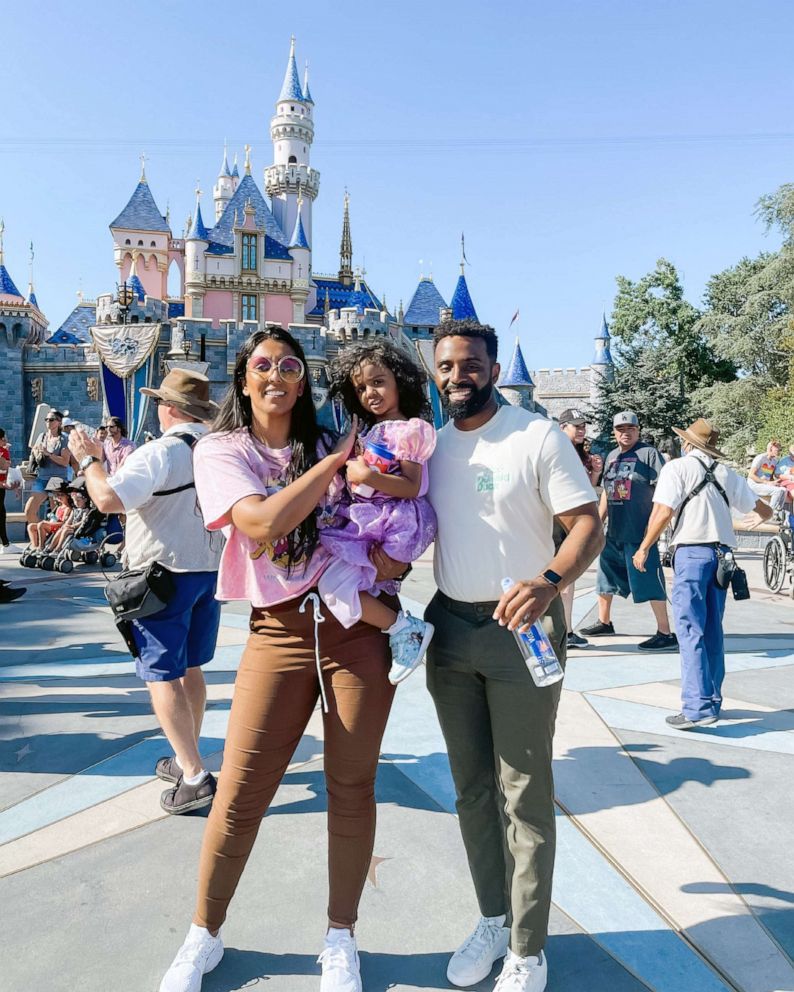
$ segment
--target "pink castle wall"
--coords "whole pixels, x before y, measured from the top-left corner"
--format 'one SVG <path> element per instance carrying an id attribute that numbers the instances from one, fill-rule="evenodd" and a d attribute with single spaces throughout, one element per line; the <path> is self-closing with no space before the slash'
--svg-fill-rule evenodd
<path id="1" fill-rule="evenodd" d="M 234 313 L 233 304 L 233 291 L 221 290 L 211 290 L 206 292 L 204 299 L 203 314 L 204 318 L 212 318 L 212 327 L 218 329 L 220 320 L 239 319 L 240 315 Z"/>
<path id="2" fill-rule="evenodd" d="M 147 295 L 160 300 L 165 299 L 166 289 L 162 273 L 158 271 L 155 256 L 146 256 L 140 253 L 137 260 L 136 271 Z M 126 255 L 121 270 L 121 281 L 128 280 L 132 266 L 132 255 Z"/>
<path id="3" fill-rule="evenodd" d="M 293 316 L 293 310 L 291 298 L 286 295 L 267 294 L 265 298 L 265 307 L 264 320 L 276 322 L 280 324 L 285 328 L 292 322 Z"/>

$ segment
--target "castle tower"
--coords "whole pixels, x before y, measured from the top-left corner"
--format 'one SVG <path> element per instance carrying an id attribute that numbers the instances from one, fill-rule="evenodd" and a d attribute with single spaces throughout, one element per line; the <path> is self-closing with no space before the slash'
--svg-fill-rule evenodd
<path id="1" fill-rule="evenodd" d="M 235 153 L 233 163 L 231 174 L 232 179 L 233 183 L 233 191 L 236 192 L 240 180 L 239 177 L 239 171 L 237 159 L 237 153 Z"/>
<path id="2" fill-rule="evenodd" d="M 432 277 L 422 276 L 416 289 L 403 316 L 402 321 L 406 335 L 410 337 L 428 337 L 442 320 L 444 312 L 450 309 L 433 282 Z"/>
<path id="3" fill-rule="evenodd" d="M 453 319 L 471 319 L 478 322 L 478 318 L 468 288 L 465 276 L 465 254 L 463 236 L 461 238 L 462 254 L 460 264 L 460 273 L 450 305 Z"/>
<path id="4" fill-rule="evenodd" d="M 498 387 L 503 397 L 511 405 L 521 407 L 530 411 L 534 411 L 534 385 L 525 362 L 517 336 L 511 361 L 501 375 L 498 383 Z"/>
<path id="5" fill-rule="evenodd" d="M 305 323 L 305 308 L 311 285 L 311 248 L 305 232 L 302 218 L 303 208 L 303 200 L 300 194 L 297 203 L 297 210 L 296 221 L 288 248 L 293 258 L 291 291 L 290 293 L 293 305 L 293 323 L 300 324 Z"/>
<path id="6" fill-rule="evenodd" d="M 206 262 L 205 253 L 209 244 L 209 234 L 203 221 L 200 204 L 201 190 L 196 188 L 196 204 L 193 221 L 185 240 L 185 316 L 201 319 L 204 314 L 203 304 L 205 292 L 205 272 Z"/>
<path id="7" fill-rule="evenodd" d="M 227 149 L 226 143 L 224 143 L 224 153 L 223 160 L 219 174 L 213 190 L 215 213 L 215 222 L 219 220 L 225 209 L 235 190 L 236 186 L 232 172 L 229 167 Z"/>
<path id="8" fill-rule="evenodd" d="M 611 380 L 614 374 L 614 365 L 610 349 L 611 337 L 604 313 L 602 316 L 602 324 L 600 330 L 595 339 L 595 350 L 593 359 L 591 363 L 592 373 L 590 380 L 590 402 L 592 409 L 598 405 L 599 384 L 602 379 Z"/>
<path id="9" fill-rule="evenodd" d="M 141 175 L 137 186 L 125 207 L 109 226 L 114 243 L 114 260 L 119 272 L 118 283 L 129 279 L 133 256 L 136 249 L 139 255 L 137 273 L 148 295 L 161 301 L 167 297 L 167 276 L 169 245 L 171 237 L 170 226 L 156 204 L 146 179 L 144 161 L 142 156 Z"/>
<path id="10" fill-rule="evenodd" d="M 294 230 L 296 221 L 298 196 L 301 192 L 304 200 L 302 221 L 308 240 L 312 243 L 312 204 L 319 191 L 319 172 L 310 167 L 310 155 L 314 134 L 313 112 L 314 103 L 308 90 L 308 70 L 305 79 L 306 92 L 300 84 L 295 57 L 295 40 L 293 36 L 284 81 L 276 105 L 276 113 L 271 122 L 271 135 L 274 153 L 274 164 L 265 170 L 265 191 L 271 197 L 273 215 L 284 233 Z"/>
<path id="11" fill-rule="evenodd" d="M 344 204 L 343 225 L 340 252 L 340 266 L 338 276 L 339 281 L 345 286 L 349 286 L 353 284 L 352 254 L 352 242 L 349 213 L 349 195 L 345 190 Z"/>

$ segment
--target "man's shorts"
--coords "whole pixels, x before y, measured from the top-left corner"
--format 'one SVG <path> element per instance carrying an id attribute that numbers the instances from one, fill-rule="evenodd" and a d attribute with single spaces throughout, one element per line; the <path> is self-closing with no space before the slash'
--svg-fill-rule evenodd
<path id="1" fill-rule="evenodd" d="M 657 544 L 651 547 L 648 554 L 645 572 L 639 572 L 633 564 L 632 559 L 640 543 L 610 541 L 608 534 L 605 546 L 599 558 L 596 581 L 596 593 L 602 595 L 618 595 L 626 599 L 631 595 L 635 603 L 664 600 L 666 596 L 664 580 Z"/>
<path id="2" fill-rule="evenodd" d="M 132 633 L 140 655 L 136 660 L 136 673 L 144 682 L 171 681 L 185 676 L 187 669 L 205 664 L 214 657 L 220 621 L 220 604 L 214 597 L 218 572 L 198 572 L 180 573 L 172 572 L 176 593 L 163 610 L 149 617 L 132 622 Z"/>

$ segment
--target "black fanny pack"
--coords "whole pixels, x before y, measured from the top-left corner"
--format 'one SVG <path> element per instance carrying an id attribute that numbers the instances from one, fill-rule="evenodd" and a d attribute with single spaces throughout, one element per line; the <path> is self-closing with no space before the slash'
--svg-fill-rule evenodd
<path id="1" fill-rule="evenodd" d="M 104 593 L 110 605 L 115 619 L 129 621 L 149 617 L 163 610 L 173 597 L 175 592 L 175 583 L 172 573 L 157 561 L 143 569 L 124 571 L 106 585 Z"/>
<path id="2" fill-rule="evenodd" d="M 730 587 L 735 600 L 745 600 L 751 598 L 746 573 L 737 563 L 733 551 L 723 552 L 718 548 L 717 553 L 718 560 L 715 580 L 718 587 L 726 590 Z"/>

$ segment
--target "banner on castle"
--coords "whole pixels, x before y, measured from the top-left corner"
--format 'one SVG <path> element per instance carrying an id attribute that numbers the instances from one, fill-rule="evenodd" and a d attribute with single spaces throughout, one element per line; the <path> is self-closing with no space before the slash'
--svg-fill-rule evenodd
<path id="1" fill-rule="evenodd" d="M 148 397 L 141 395 L 140 388 L 152 386 L 155 358 L 155 350 L 159 340 L 161 327 L 159 323 L 148 324 L 95 326 L 90 330 L 100 361 L 101 379 L 106 407 L 110 415 L 119 417 L 123 421 L 132 440 L 137 440 L 144 424 L 148 408 Z"/>

